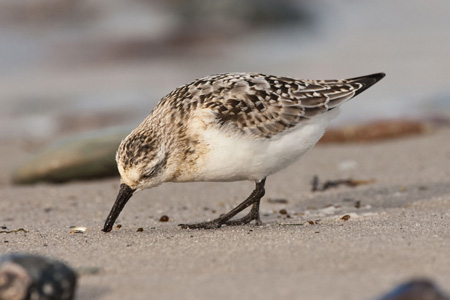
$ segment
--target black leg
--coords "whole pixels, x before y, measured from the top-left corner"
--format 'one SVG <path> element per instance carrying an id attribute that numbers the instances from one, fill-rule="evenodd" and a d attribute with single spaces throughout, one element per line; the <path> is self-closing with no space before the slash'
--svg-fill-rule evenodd
<path id="1" fill-rule="evenodd" d="M 180 226 L 185 229 L 209 229 L 218 228 L 225 224 L 229 226 L 240 225 L 246 224 L 255 219 L 257 226 L 262 224 L 260 219 L 259 212 L 259 206 L 261 198 L 265 195 L 265 191 L 264 187 L 266 178 L 255 182 L 255 188 L 248 198 L 236 207 L 226 214 L 218 218 L 208 222 L 197 223 L 193 224 L 180 224 Z M 238 220 L 231 221 L 229 220 L 246 208 L 253 204 L 252 208 L 248 215 Z"/>
<path id="2" fill-rule="evenodd" d="M 230 226 L 236 226 L 243 225 L 247 224 L 252 221 L 255 220 L 255 225 L 259 225 L 258 226 L 262 225 L 262 222 L 260 218 L 259 211 L 260 200 L 258 200 L 258 201 L 254 203 L 249 213 L 245 216 L 239 219 L 235 220 L 230 220 L 224 223 L 225 225 Z"/>

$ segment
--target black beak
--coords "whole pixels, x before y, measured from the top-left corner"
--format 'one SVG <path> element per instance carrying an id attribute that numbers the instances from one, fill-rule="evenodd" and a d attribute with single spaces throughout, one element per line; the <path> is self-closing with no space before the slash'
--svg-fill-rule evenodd
<path id="1" fill-rule="evenodd" d="M 101 230 L 105 232 L 110 232 L 112 229 L 115 221 L 124 207 L 127 202 L 132 196 L 135 191 L 135 189 L 131 189 L 128 185 L 124 184 L 120 184 L 120 189 L 115 202 L 105 222 L 104 228 Z"/>

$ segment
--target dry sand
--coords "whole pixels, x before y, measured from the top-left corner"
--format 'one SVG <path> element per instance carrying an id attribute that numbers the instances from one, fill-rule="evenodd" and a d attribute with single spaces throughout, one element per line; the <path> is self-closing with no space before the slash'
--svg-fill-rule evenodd
<path id="1" fill-rule="evenodd" d="M 168 184 L 135 195 L 118 218 L 123 227 L 107 234 L 100 231 L 117 193 L 119 183 L 117 178 L 59 185 L 10 186 L 4 173 L 0 179 L 0 224 L 11 230 L 21 228 L 29 232 L 0 233 L 0 252 L 30 252 L 50 256 L 66 262 L 81 272 L 77 299 L 319 299 L 374 299 L 397 284 L 414 277 L 430 277 L 449 293 L 450 289 L 450 167 L 450 129 L 443 129 L 423 136 L 369 144 L 326 145 L 315 148 L 300 161 L 286 170 L 268 178 L 266 195 L 261 206 L 265 227 L 245 226 L 206 231 L 178 229 L 177 224 L 213 218 L 235 206 L 252 191 L 253 184 L 249 182 Z M 321 180 L 353 178 L 363 180 L 376 179 L 375 183 L 352 188 L 343 186 L 321 192 L 310 192 L 312 176 L 317 174 Z M 16 142 L 0 143 L 1 166 L 4 172 L 11 169 L 13 164 L 24 158 L 25 154 Z M 70 225 L 85 226 L 89 229 L 83 234 L 70 234 Z M 286 199 L 288 204 L 272 203 L 267 199 Z M 161 215 L 169 215 L 170 222 L 158 222 Z M 291 218 L 278 212 L 285 208 Z M 348 214 L 351 218 L 344 222 L 341 217 Z M 143 232 L 135 231 L 143 226 Z M 359 200 L 360 208 L 354 207 Z M 308 221 L 318 223 L 311 226 Z"/>

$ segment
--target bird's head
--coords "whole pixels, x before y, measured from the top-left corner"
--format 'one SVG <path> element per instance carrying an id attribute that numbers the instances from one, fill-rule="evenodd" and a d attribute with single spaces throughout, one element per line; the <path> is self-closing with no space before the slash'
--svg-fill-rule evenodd
<path id="1" fill-rule="evenodd" d="M 165 172 L 167 161 L 167 153 L 164 146 L 154 141 L 150 141 L 148 138 L 137 135 L 138 136 L 128 136 L 121 144 L 116 154 L 116 160 L 121 179 L 121 183 L 125 184 L 135 191 L 146 189 L 156 186 L 164 182 Z"/>
<path id="2" fill-rule="evenodd" d="M 113 207 L 104 225 L 103 231 L 107 232 L 111 230 L 114 223 L 125 205 L 135 192 L 141 190 L 156 186 L 164 182 L 166 172 L 166 168 L 168 156 L 164 146 L 156 140 L 147 134 L 145 135 L 138 131 L 133 131 L 128 137 L 124 139 L 120 145 L 116 154 L 116 160 L 121 179 L 120 189 Z"/>

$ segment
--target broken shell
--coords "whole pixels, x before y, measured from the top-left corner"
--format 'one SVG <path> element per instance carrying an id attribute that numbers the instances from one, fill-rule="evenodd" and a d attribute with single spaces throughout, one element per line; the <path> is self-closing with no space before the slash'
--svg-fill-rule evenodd
<path id="1" fill-rule="evenodd" d="M 72 227 L 70 232 L 71 234 L 80 233 L 84 233 L 87 229 L 86 227 L 78 226 L 76 227 Z"/>

